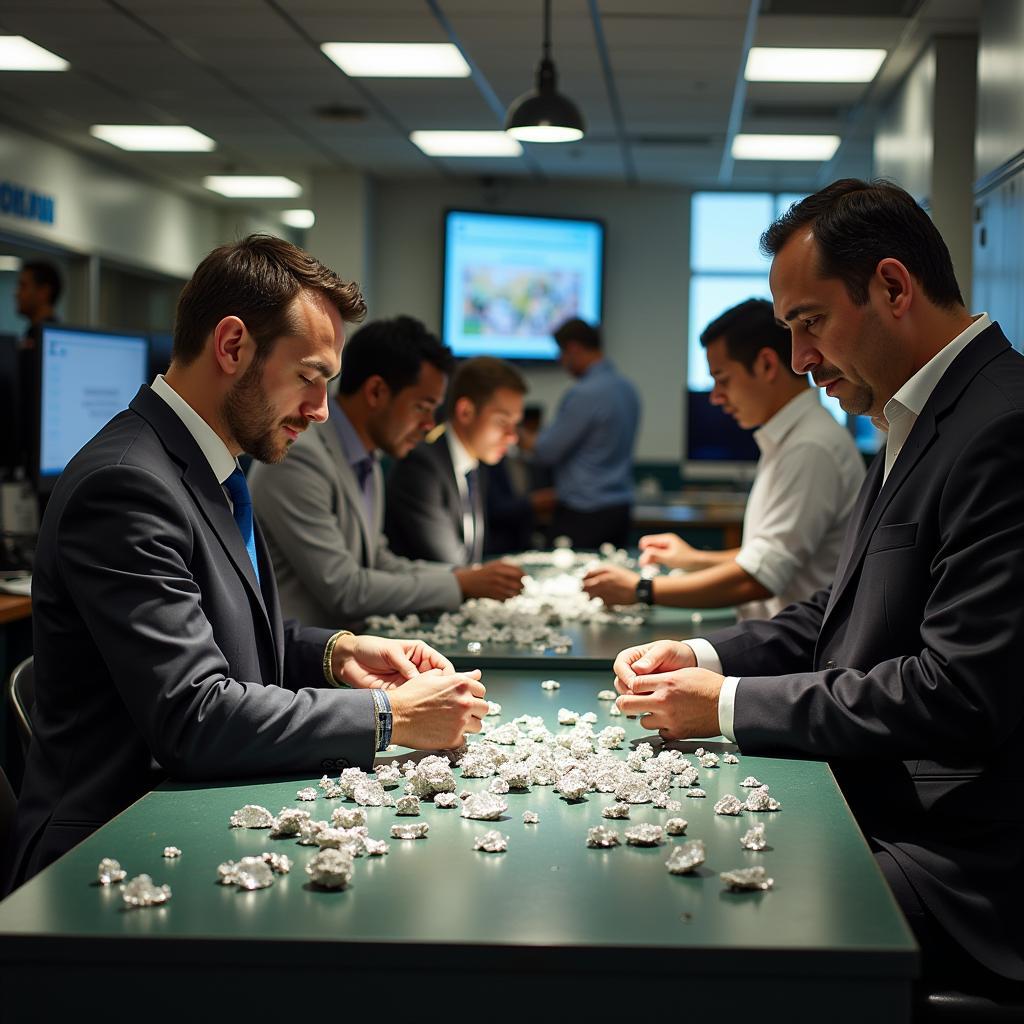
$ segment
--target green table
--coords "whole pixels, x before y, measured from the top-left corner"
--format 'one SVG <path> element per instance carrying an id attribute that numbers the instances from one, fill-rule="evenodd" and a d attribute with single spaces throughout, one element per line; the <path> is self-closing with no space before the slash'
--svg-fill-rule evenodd
<path id="1" fill-rule="evenodd" d="M 719 1020 L 894 1022 L 908 1020 L 910 983 L 918 960 L 914 942 L 825 764 L 739 756 L 740 764 L 701 772 L 707 800 L 682 799 L 689 835 L 707 843 L 707 863 L 697 876 L 671 877 L 663 865 L 674 838 L 659 848 L 586 849 L 586 828 L 604 822 L 600 810 L 612 798 L 600 793 L 571 806 L 546 787 L 508 796 L 509 815 L 500 823 L 464 820 L 456 810 L 423 809 L 432 831 L 428 840 L 392 842 L 388 857 L 358 860 L 351 889 L 336 893 L 311 890 L 302 869 L 315 850 L 256 831 L 228 829 L 229 813 L 246 803 L 295 806 L 295 791 L 309 780 L 165 786 L 147 796 L 0 904 L 0 988 L 7 1020 L 99 1013 L 102 1019 L 216 1020 L 234 1012 L 306 1018 L 314 1006 L 340 1013 L 353 1006 L 410 1012 L 443 1004 L 466 1013 L 489 1012 L 496 998 L 536 1014 L 582 1010 L 596 1001 L 612 1012 L 654 1012 Z M 542 692 L 539 672 L 488 672 L 489 695 L 504 705 L 504 720 L 519 713 L 542 714 L 553 730 L 559 707 L 598 713 L 598 726 L 621 723 L 634 738 L 645 734 L 636 722 L 611 716 L 595 695 L 606 684 L 601 674 L 560 671 L 561 690 Z M 295 858 L 294 871 L 267 890 L 242 894 L 215 884 L 217 863 L 269 848 Z M 117 857 L 132 875 L 144 871 L 173 887 L 173 900 L 163 908 L 123 911 L 118 888 L 89 885 L 103 856 Z M 729 818 L 713 815 L 712 803 L 750 773 L 767 782 L 784 807 L 777 813 Z M 771 893 L 724 893 L 718 871 L 758 863 L 768 867 L 777 884 Z M 475 853 L 472 839 L 493 826 L 511 836 L 507 854 Z M 737 843 L 753 819 L 766 821 L 770 850 L 751 854 Z M 396 819 L 391 808 L 368 809 L 371 836 L 385 837 Z M 645 805 L 632 808 L 632 822 L 663 822 L 671 814 Z M 324 818 L 341 801 L 302 804 Z M 167 862 L 160 854 L 167 843 L 183 848 L 181 859 Z M 521 824 L 524 808 L 539 812 L 539 826 Z M 487 780 L 465 780 L 465 788 L 484 789 Z"/>
<path id="2" fill-rule="evenodd" d="M 617 654 L 625 648 L 665 638 L 682 640 L 706 635 L 710 631 L 732 625 L 736 620 L 734 609 L 690 609 L 654 607 L 647 614 L 645 623 L 638 625 L 579 623 L 567 622 L 558 627 L 559 631 L 573 640 L 572 646 L 568 654 L 557 654 L 551 650 L 542 651 L 510 643 L 485 643 L 479 654 L 469 654 L 464 643 L 437 646 L 459 669 L 480 668 L 517 669 L 547 671 L 609 669 Z"/>

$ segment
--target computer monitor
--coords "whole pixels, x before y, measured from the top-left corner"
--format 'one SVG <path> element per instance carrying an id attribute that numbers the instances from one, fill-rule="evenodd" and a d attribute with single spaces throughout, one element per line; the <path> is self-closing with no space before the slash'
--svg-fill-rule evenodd
<path id="1" fill-rule="evenodd" d="M 22 461 L 23 449 L 23 431 L 18 362 L 18 338 L 13 335 L 0 335 L 0 477 L 8 478 L 13 477 L 15 470 Z"/>
<path id="2" fill-rule="evenodd" d="M 36 482 L 42 494 L 47 494 L 72 457 L 115 415 L 126 408 L 146 379 L 148 371 L 149 344 L 146 335 L 55 326 L 44 326 L 39 355 L 39 422 Z"/>

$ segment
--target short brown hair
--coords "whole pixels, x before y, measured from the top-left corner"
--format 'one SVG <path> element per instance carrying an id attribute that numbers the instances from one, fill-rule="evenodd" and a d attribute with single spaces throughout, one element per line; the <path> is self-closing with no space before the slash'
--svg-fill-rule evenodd
<path id="1" fill-rule="evenodd" d="M 592 325 L 579 318 L 571 318 L 563 323 L 553 332 L 553 336 L 560 349 L 568 342 L 575 341 L 587 349 L 598 352 L 602 347 L 601 331 L 597 325 Z"/>
<path id="2" fill-rule="evenodd" d="M 528 387 L 522 375 L 510 364 L 500 359 L 489 356 L 478 356 L 462 362 L 457 368 L 452 381 L 448 398 L 448 409 L 451 414 L 457 401 L 464 397 L 469 399 L 478 411 L 489 401 L 497 390 L 504 388 L 523 394 L 528 391 Z"/>
<path id="3" fill-rule="evenodd" d="M 173 338 L 173 359 L 187 366 L 199 356 L 210 333 L 224 317 L 233 315 L 242 320 L 257 346 L 257 359 L 265 358 L 278 338 L 292 330 L 291 303 L 303 290 L 316 291 L 337 308 L 345 321 L 358 322 L 366 315 L 366 305 L 356 282 L 345 282 L 332 270 L 298 247 L 282 239 L 267 234 L 253 234 L 240 241 L 217 247 L 202 261 L 179 297 Z"/>

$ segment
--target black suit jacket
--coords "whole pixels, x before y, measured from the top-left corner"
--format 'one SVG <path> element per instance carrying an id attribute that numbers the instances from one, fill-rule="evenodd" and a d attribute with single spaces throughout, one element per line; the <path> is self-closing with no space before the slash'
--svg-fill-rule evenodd
<path id="1" fill-rule="evenodd" d="M 462 501 L 456 480 L 449 445 L 443 430 L 435 437 L 418 445 L 406 458 L 395 463 L 388 478 L 386 513 L 386 533 L 393 551 L 407 558 L 420 559 L 460 566 L 471 561 L 464 538 Z M 477 472 L 478 483 L 474 513 L 478 553 L 482 554 L 486 541 L 484 508 L 486 499 L 485 474 Z"/>
<path id="2" fill-rule="evenodd" d="M 749 622 L 711 637 L 727 675 L 743 676 L 736 693 L 734 727 L 737 740 L 748 753 L 807 754 L 828 759 L 865 834 L 892 853 L 928 909 L 977 960 L 1008 977 L 1024 978 L 1020 882 L 1024 868 L 1024 806 L 1018 797 L 1024 778 L 1024 686 L 1020 680 L 1024 633 L 1024 363 L 995 324 L 971 341 L 948 368 L 921 413 L 883 487 L 884 453 L 879 455 L 865 481 L 831 588 L 784 610 L 771 621 Z"/>
<path id="3" fill-rule="evenodd" d="M 71 461 L 54 490 L 41 525 L 32 585 L 36 702 L 32 717 L 34 726 L 6 875 L 8 887 L 32 875 L 167 777 L 190 780 L 339 770 L 353 763 L 368 769 L 373 759 L 374 711 L 370 692 L 329 689 L 322 674 L 322 658 L 330 630 L 308 629 L 281 620 L 272 567 L 261 534 L 257 533 L 260 586 L 222 488 L 194 438 L 169 406 L 144 385 L 127 410 L 116 417 Z"/>

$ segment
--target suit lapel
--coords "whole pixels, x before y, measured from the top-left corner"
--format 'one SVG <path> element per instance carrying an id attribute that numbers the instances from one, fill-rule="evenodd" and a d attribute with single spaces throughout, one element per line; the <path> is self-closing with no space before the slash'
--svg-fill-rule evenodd
<path id="1" fill-rule="evenodd" d="M 960 352 L 942 376 L 918 417 L 886 480 L 882 483 L 885 453 L 880 452 L 872 466 L 861 492 L 847 535 L 823 621 L 827 619 L 856 575 L 874 532 L 887 506 L 912 476 L 914 469 L 935 440 L 940 422 L 955 406 L 966 388 L 982 368 L 1009 345 L 998 325 L 994 324 L 981 333 Z"/>
<path id="2" fill-rule="evenodd" d="M 210 464 L 190 432 L 178 416 L 161 398 L 145 386 L 131 403 L 131 408 L 151 424 L 169 453 L 183 466 L 182 481 L 239 575 L 243 580 L 267 630 L 271 632 L 270 622 L 263 596 L 241 534 L 232 514 L 222 487 L 215 477 Z M 264 546 L 262 553 L 266 572 L 273 572 Z"/>
<path id="3" fill-rule="evenodd" d="M 328 421 L 314 427 L 317 437 L 325 447 L 328 453 L 330 462 L 345 497 L 359 526 L 365 554 L 365 564 L 370 566 L 372 557 L 371 528 L 367 521 L 367 516 L 363 494 L 334 427 Z M 374 466 L 374 483 L 375 493 L 379 488 L 379 468 Z M 378 492 L 375 505 L 378 512 L 382 509 L 383 503 Z"/>
<path id="4" fill-rule="evenodd" d="M 428 444 L 428 448 L 433 454 L 448 492 L 448 506 L 450 516 L 457 529 L 457 533 L 465 545 L 463 510 L 463 501 L 456 478 L 449 445 L 443 431 L 436 439 Z"/>

